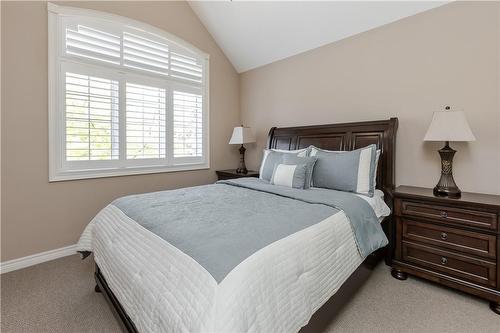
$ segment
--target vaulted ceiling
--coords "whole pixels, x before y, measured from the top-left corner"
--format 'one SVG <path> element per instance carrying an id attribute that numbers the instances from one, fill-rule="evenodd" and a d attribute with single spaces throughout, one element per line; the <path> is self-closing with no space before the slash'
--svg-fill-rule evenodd
<path id="1" fill-rule="evenodd" d="M 274 1 L 267 2 L 247 1 L 191 1 L 190 5 L 224 52 L 239 73 L 322 46 L 342 39 L 445 4 L 448 1 L 342 1 L 320 2 L 306 1 L 296 2 Z"/>

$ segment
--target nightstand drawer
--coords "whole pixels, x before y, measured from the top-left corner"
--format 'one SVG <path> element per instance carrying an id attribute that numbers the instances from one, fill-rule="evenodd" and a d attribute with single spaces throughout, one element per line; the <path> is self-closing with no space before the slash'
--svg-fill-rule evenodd
<path id="1" fill-rule="evenodd" d="M 403 236 L 404 239 L 428 244 L 475 255 L 493 259 L 496 259 L 496 236 L 469 231 L 460 229 L 447 227 L 416 221 L 406 219 L 402 218 Z"/>
<path id="2" fill-rule="evenodd" d="M 436 205 L 423 203 L 418 203 L 410 201 L 402 201 L 401 206 L 401 214 L 403 215 L 428 218 L 432 218 L 449 224 L 462 225 L 486 229 L 493 230 L 497 230 L 497 215 L 493 213 L 457 208 Z"/>
<path id="3" fill-rule="evenodd" d="M 496 264 L 485 260 L 471 257 L 424 245 L 403 241 L 402 255 L 404 261 L 410 262 L 428 269 L 439 272 L 461 279 L 492 287 L 496 287 Z"/>

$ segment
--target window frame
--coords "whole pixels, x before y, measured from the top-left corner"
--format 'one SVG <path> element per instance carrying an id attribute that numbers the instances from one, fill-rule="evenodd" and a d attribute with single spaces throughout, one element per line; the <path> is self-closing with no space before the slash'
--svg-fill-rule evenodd
<path id="1" fill-rule="evenodd" d="M 210 169 L 209 81 L 209 55 L 187 42 L 162 30 L 142 22 L 116 15 L 87 9 L 59 6 L 48 2 L 48 78 L 49 162 L 49 182 L 130 175 Z M 107 64 L 89 59 L 82 61 L 76 57 L 64 54 L 64 27 L 61 22 L 65 16 L 77 16 L 90 23 L 95 19 L 97 26 L 104 21 L 154 34 L 167 39 L 170 45 L 195 53 L 203 62 L 203 80 L 199 85 L 154 73 L 129 68 L 125 70 L 118 65 Z M 65 143 L 66 137 L 64 98 L 65 72 L 75 68 L 85 68 L 85 75 L 94 75 L 119 81 L 119 138 L 119 159 L 100 161 L 66 161 Z M 166 105 L 167 121 L 166 159 L 126 159 L 126 118 L 125 87 L 127 82 L 165 88 L 167 92 Z M 203 153 L 201 157 L 173 157 L 173 135 L 168 135 L 173 129 L 173 105 L 173 92 L 176 88 L 185 92 L 195 92 L 202 95 L 202 120 L 203 124 L 202 149 Z"/>

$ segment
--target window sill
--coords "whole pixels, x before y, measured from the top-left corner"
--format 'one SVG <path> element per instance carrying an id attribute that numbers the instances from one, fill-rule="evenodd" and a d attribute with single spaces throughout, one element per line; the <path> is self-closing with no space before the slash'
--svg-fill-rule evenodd
<path id="1" fill-rule="evenodd" d="M 142 175 L 159 173 L 163 173 L 187 171 L 206 170 L 210 168 L 209 163 L 203 163 L 201 164 L 191 164 L 171 166 L 151 167 L 141 167 L 117 169 L 99 170 L 89 170 L 67 171 L 51 172 L 49 176 L 49 182 L 53 182 L 88 179 L 101 178 L 136 175 Z"/>

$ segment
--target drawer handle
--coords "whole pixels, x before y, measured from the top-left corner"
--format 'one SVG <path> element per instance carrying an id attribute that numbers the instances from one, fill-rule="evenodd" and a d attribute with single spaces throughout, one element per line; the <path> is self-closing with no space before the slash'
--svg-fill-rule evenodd
<path id="1" fill-rule="evenodd" d="M 443 211 L 441 213 L 440 211 L 440 216 L 444 218 L 447 218 L 448 216 L 447 212 Z"/>
<path id="2" fill-rule="evenodd" d="M 440 237 L 443 241 L 447 240 L 448 235 L 446 234 L 448 233 L 442 232 L 440 236 Z"/>
<path id="3" fill-rule="evenodd" d="M 446 265 L 448 261 L 449 260 L 445 257 L 442 257 L 441 259 L 441 263 L 442 265 Z"/>

